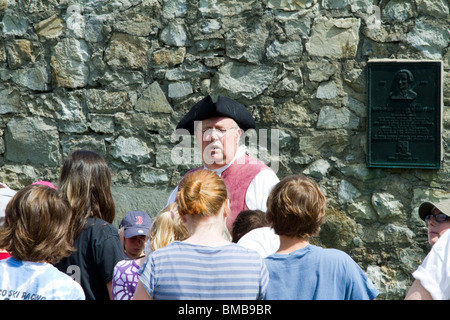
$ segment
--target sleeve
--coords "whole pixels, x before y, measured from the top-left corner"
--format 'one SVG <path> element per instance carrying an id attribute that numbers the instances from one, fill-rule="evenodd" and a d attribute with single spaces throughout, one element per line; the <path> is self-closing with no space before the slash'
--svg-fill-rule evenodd
<path id="1" fill-rule="evenodd" d="M 102 238 L 96 242 L 95 255 L 96 260 L 98 269 L 105 284 L 111 281 L 113 277 L 113 272 L 114 268 L 119 261 L 122 260 L 122 250 L 118 232 L 114 226 L 108 224 L 102 227 Z"/>
<path id="2" fill-rule="evenodd" d="M 112 289 L 112 296 L 113 300 L 121 300 L 121 297 L 117 297 L 119 293 L 125 290 L 125 283 L 123 279 L 123 271 L 126 266 L 130 260 L 123 260 L 118 262 L 115 266 L 113 270 Z"/>
<path id="3" fill-rule="evenodd" d="M 258 209 L 264 212 L 268 211 L 266 202 L 270 192 L 275 185 L 280 181 L 273 170 L 269 168 L 260 171 L 255 177 L 250 184 L 247 190 L 245 200 L 248 208 L 252 210 L 256 210 Z"/>
<path id="4" fill-rule="evenodd" d="M 347 256 L 347 278 L 351 280 L 347 283 L 347 289 L 346 300 L 372 300 L 378 296 L 379 292 L 375 287 L 372 282 L 367 276 L 361 268 L 354 260 Z"/>
<path id="5" fill-rule="evenodd" d="M 154 298 L 154 288 L 155 276 L 153 271 L 155 269 L 153 268 L 154 262 L 152 258 L 152 255 L 150 255 L 138 271 L 139 279 L 143 285 L 150 297 Z"/>
<path id="6" fill-rule="evenodd" d="M 416 271 L 412 274 L 415 279 L 420 281 L 422 285 L 431 295 L 436 300 L 443 300 L 450 299 L 450 232 L 447 231 L 436 243 Z"/>
<path id="7" fill-rule="evenodd" d="M 73 293 L 71 297 L 64 300 L 84 300 L 86 299 L 85 294 L 81 286 L 76 282 L 75 283 L 75 289 L 74 287 Z"/>
<path id="8" fill-rule="evenodd" d="M 85 300 L 86 298 L 83 290 L 81 286 L 76 282 L 71 279 L 70 279 L 68 283 L 64 285 L 64 282 L 60 282 L 58 287 L 59 291 L 52 299 L 59 300 Z"/>
<path id="9" fill-rule="evenodd" d="M 264 262 L 264 260 L 262 260 L 261 263 L 262 267 L 261 268 L 261 273 L 260 278 L 261 276 L 260 287 L 260 294 L 258 298 L 258 300 L 264 300 L 266 296 L 267 289 L 269 280 L 269 275 L 268 271 Z"/>

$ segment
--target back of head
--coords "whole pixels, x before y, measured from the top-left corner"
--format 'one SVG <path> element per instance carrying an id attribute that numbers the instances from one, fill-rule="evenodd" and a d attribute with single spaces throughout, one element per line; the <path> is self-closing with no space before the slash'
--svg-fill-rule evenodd
<path id="1" fill-rule="evenodd" d="M 175 241 L 181 241 L 186 239 L 189 235 L 184 223 L 181 219 L 178 212 L 176 203 L 172 203 L 159 212 L 154 221 L 149 234 L 150 246 L 151 251 L 154 251 L 167 245 Z"/>
<path id="2" fill-rule="evenodd" d="M 289 176 L 283 179 L 274 187 L 269 195 L 267 202 L 267 219 L 276 233 L 279 235 L 301 238 L 308 237 L 318 234 L 320 227 L 325 220 L 326 199 L 316 183 L 302 174 Z"/>
<path id="3" fill-rule="evenodd" d="M 239 213 L 236 218 L 233 224 L 232 233 L 232 241 L 237 243 L 241 237 L 250 231 L 257 228 L 265 227 L 269 225 L 264 212 L 260 210 L 244 210 Z"/>
<path id="4" fill-rule="evenodd" d="M 72 247 L 70 243 L 71 238 L 68 231 L 71 215 L 71 208 L 69 203 L 63 193 L 50 187 L 41 185 L 31 185 L 18 191 L 10 201 L 7 206 L 6 211 L 6 222 L 0 233 L 0 247 L 4 248 L 15 258 L 26 261 L 43 262 L 43 261 L 53 263 L 70 254 Z"/>
<path id="5" fill-rule="evenodd" d="M 215 172 L 204 169 L 197 170 L 186 175 L 179 184 L 176 200 L 179 212 L 182 216 L 187 214 L 200 217 L 211 216 L 218 214 L 225 201 L 228 199 L 228 192 L 224 181 Z"/>
<path id="6" fill-rule="evenodd" d="M 115 205 L 112 197 L 111 188 L 111 174 L 106 162 L 100 155 L 95 152 L 86 150 L 77 150 L 68 155 L 63 164 L 60 175 L 59 182 L 59 188 L 67 197 L 74 210 L 73 224 L 78 229 L 74 232 L 76 236 L 85 224 L 90 216 L 101 218 L 109 223 L 113 222 L 115 215 Z"/>

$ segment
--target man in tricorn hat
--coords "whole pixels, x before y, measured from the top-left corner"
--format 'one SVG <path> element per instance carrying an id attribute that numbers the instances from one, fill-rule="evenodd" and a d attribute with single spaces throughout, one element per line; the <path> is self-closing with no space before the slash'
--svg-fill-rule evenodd
<path id="1" fill-rule="evenodd" d="M 224 180 L 230 195 L 230 205 L 231 213 L 227 218 L 227 228 L 231 232 L 233 222 L 240 211 L 249 209 L 266 211 L 266 200 L 271 189 L 279 180 L 274 171 L 262 162 L 249 156 L 245 146 L 239 146 L 242 130 L 255 129 L 255 123 L 253 117 L 245 107 L 231 98 L 219 96 L 215 103 L 209 95 L 194 105 L 191 109 L 181 120 L 177 125 L 177 129 L 185 129 L 190 134 L 195 136 L 202 151 L 203 166 L 194 169 L 190 171 L 206 168 L 217 172 Z M 177 187 L 169 197 L 168 203 L 175 202 Z"/>

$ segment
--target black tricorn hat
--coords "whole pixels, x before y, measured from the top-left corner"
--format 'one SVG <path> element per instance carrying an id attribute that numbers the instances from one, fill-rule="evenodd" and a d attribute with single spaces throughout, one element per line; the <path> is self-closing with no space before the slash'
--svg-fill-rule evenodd
<path id="1" fill-rule="evenodd" d="M 208 95 L 193 106 L 187 114 L 181 119 L 176 128 L 177 129 L 187 129 L 192 136 L 194 133 L 194 122 L 203 120 L 214 117 L 228 117 L 233 119 L 243 131 L 256 127 L 254 119 L 248 110 L 241 104 L 230 98 L 222 96 L 218 96 L 217 101 L 214 103 L 210 95 Z"/>

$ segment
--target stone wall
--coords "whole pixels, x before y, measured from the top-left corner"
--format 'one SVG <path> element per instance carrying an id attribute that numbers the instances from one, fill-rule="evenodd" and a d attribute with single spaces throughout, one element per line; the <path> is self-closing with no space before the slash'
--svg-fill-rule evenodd
<path id="1" fill-rule="evenodd" d="M 56 183 L 63 159 L 72 149 L 85 148 L 94 149 L 106 158 L 114 174 L 114 194 L 118 209 L 117 221 L 129 210 L 141 209 L 153 216 L 165 205 L 168 195 L 184 173 L 198 163 L 198 155 L 190 151 L 193 144 L 174 134 L 176 124 L 190 107 L 206 94 L 231 96 L 248 107 L 255 118 L 258 128 L 277 132 L 279 155 L 276 168 L 279 177 L 303 172 L 317 181 L 326 194 L 328 201 L 328 219 L 315 242 L 346 251 L 361 265 L 381 292 L 380 299 L 402 299 L 412 281 L 411 275 L 428 251 L 425 225 L 417 216 L 418 205 L 425 199 L 437 200 L 448 196 L 449 185 L 448 146 L 450 122 L 447 106 L 449 102 L 449 0 L 296 0 L 0 0 L 0 180 L 17 189 L 37 180 L 44 179 Z M 440 170 L 396 169 L 375 169 L 366 167 L 366 64 L 372 58 L 442 60 L 444 65 L 443 164 Z M 258 149 L 259 155 L 276 152 L 268 147 Z"/>

